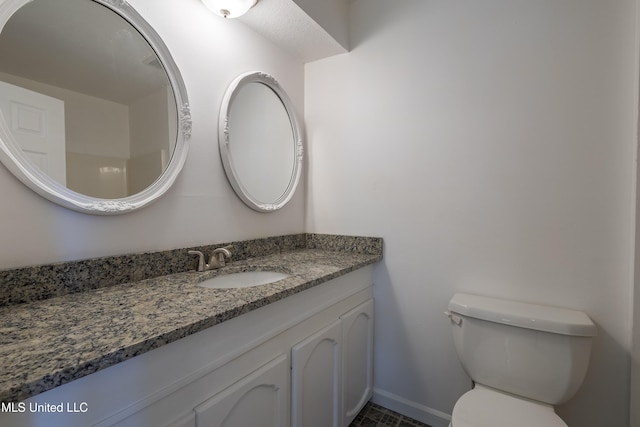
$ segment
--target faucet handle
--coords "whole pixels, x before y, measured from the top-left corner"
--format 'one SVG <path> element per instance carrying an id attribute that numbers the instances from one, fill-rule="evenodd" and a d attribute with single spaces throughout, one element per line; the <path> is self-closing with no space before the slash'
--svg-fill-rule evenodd
<path id="1" fill-rule="evenodd" d="M 231 251 L 233 248 L 233 246 L 232 245 L 228 245 L 228 246 L 216 248 L 213 252 L 213 254 L 222 254 L 224 257 L 229 258 L 230 258 L 232 254 Z"/>
<path id="2" fill-rule="evenodd" d="M 205 263 L 205 259 L 204 255 L 201 251 L 191 250 L 187 252 L 189 253 L 187 254 L 196 255 L 199 257 L 197 271 L 204 271 Z"/>
<path id="3" fill-rule="evenodd" d="M 233 245 L 228 245 L 228 246 L 216 248 L 211 255 L 211 259 L 209 265 L 213 268 L 225 267 L 226 260 L 230 260 L 232 256 L 231 249 L 233 249 Z"/>

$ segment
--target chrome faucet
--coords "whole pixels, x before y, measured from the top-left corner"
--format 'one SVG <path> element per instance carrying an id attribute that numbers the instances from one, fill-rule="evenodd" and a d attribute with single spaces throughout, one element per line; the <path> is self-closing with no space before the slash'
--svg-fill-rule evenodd
<path id="1" fill-rule="evenodd" d="M 224 247 L 218 248 L 214 250 L 211 256 L 208 264 L 205 264 L 205 258 L 204 254 L 200 251 L 188 251 L 189 254 L 196 255 L 199 257 L 197 271 L 201 272 L 226 266 L 225 265 L 227 260 L 230 260 L 232 255 L 231 250 L 234 246 L 230 245 Z"/>
<path id="2" fill-rule="evenodd" d="M 224 247 L 218 248 L 214 250 L 210 259 L 210 268 L 215 268 L 224 267 L 226 260 L 230 260 L 232 255 L 230 250 L 234 247 L 230 245 Z"/>

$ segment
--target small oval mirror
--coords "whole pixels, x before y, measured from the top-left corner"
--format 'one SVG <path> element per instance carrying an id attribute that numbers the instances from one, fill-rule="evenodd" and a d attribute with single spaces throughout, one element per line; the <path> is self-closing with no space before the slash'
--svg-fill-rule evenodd
<path id="1" fill-rule="evenodd" d="M 186 91 L 178 69 L 161 39 L 149 24 L 125 1 L 101 0 L 11 0 L 0 3 L 0 159 L 13 174 L 39 194 L 58 204 L 82 212 L 96 214 L 118 214 L 142 207 L 158 198 L 171 186 L 185 162 L 191 123 Z"/>
<path id="2" fill-rule="evenodd" d="M 219 144 L 222 161 L 228 179 L 233 188 L 242 201 L 254 210 L 265 212 L 280 209 L 292 198 L 300 178 L 303 152 L 300 128 L 290 100 L 273 76 L 260 72 L 248 72 L 235 79 L 226 92 L 221 109 Z"/>

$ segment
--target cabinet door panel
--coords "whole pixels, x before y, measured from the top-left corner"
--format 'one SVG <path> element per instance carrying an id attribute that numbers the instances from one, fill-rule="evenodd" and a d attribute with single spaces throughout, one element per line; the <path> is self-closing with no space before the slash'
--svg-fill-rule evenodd
<path id="1" fill-rule="evenodd" d="M 341 427 L 342 418 L 341 413 L 341 386 L 340 382 L 341 374 L 341 322 L 337 320 L 332 324 L 294 346 L 292 350 L 292 427 Z"/>
<path id="2" fill-rule="evenodd" d="M 369 300 L 342 316 L 343 376 L 343 408 L 344 416 L 343 425 L 348 426 L 353 420 L 371 397 L 373 388 L 373 300 Z"/>
<path id="3" fill-rule="evenodd" d="M 215 395 L 195 408 L 197 427 L 245 427 L 250 426 L 273 427 L 286 427 L 288 423 L 288 359 L 285 355 L 281 355 L 241 380 Z"/>

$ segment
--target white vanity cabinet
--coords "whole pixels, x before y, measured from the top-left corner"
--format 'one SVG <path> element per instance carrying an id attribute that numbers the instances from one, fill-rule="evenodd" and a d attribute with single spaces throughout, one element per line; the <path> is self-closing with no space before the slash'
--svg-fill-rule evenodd
<path id="1" fill-rule="evenodd" d="M 195 414 L 195 426 L 200 427 L 246 427 L 250 426 L 273 427 L 286 426 L 288 417 L 288 381 L 289 359 L 285 354 L 280 356 L 194 408 Z"/>
<path id="2" fill-rule="evenodd" d="M 347 427 L 370 397 L 372 388 L 373 322 L 372 284 L 373 266 L 369 265 L 156 349 L 35 396 L 29 402 L 86 402 L 87 412 L 76 414 L 56 414 L 55 422 L 46 425 L 72 426 L 237 427 L 257 426 L 264 427 Z M 0 414 L 0 425 L 24 426 L 37 425 L 36 421 L 54 420 L 41 414 L 18 414 L 5 419 L 5 414 Z"/>
<path id="3" fill-rule="evenodd" d="M 369 299 L 343 315 L 337 320 L 296 345 L 292 349 L 292 427 L 348 427 L 372 395 L 373 387 L 373 300 Z"/>
<path id="4" fill-rule="evenodd" d="M 342 427 L 341 403 L 342 389 L 341 381 L 342 343 L 341 321 L 337 320 L 328 326 L 292 347 L 292 427 Z"/>
<path id="5" fill-rule="evenodd" d="M 347 427 L 370 398 L 372 393 L 373 333 L 373 299 L 368 299 L 291 347 L 290 358 L 282 354 L 213 396 L 194 408 L 195 416 L 190 424 L 199 427 L 244 427 L 248 426 L 277 427 Z M 255 361 L 265 359 L 259 353 L 280 341 L 276 338 L 250 353 L 243 358 Z M 314 320 L 298 325 L 299 329 L 307 331 L 319 323 Z M 238 368 L 227 366 L 220 369 L 238 373 Z M 291 418 L 289 423 L 289 391 L 290 389 Z M 300 336 L 295 332 L 292 337 Z M 289 379 L 289 367 L 292 373 Z"/>
<path id="6" fill-rule="evenodd" d="M 342 401 L 343 427 L 347 427 L 355 418 L 373 394 L 373 352 L 374 320 L 374 308 L 373 299 L 369 300 L 350 311 L 341 317 L 342 341 Z"/>

